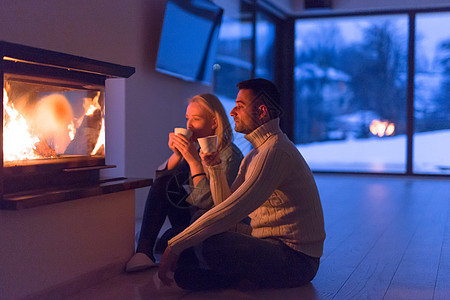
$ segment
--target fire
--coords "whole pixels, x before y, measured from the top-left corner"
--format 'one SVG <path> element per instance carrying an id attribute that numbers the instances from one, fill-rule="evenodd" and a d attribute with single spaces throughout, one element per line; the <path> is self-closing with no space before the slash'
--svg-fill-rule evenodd
<path id="1" fill-rule="evenodd" d="M 3 125 L 3 141 L 4 161 L 31 159 L 40 158 L 34 152 L 36 145 L 40 140 L 38 137 L 32 135 L 31 131 L 26 121 L 20 113 L 15 109 L 13 104 L 9 103 L 9 99 L 6 90 L 3 88 L 3 108 L 4 112 Z"/>
<path id="2" fill-rule="evenodd" d="M 378 137 L 389 136 L 393 134 L 395 130 L 395 125 L 386 121 L 373 120 L 370 125 L 370 131 L 373 135 L 377 135 Z"/>
<path id="3" fill-rule="evenodd" d="M 60 154 L 75 155 L 87 155 L 104 154 L 105 134 L 104 113 L 99 103 L 101 92 L 97 92 L 93 98 L 84 98 L 84 116 L 78 119 L 74 117 L 71 105 L 65 95 L 58 93 L 50 94 L 43 97 L 36 103 L 31 114 L 22 115 L 14 105 L 14 99 L 8 98 L 8 85 L 3 90 L 3 143 L 4 161 L 10 161 L 45 158 L 57 158 Z M 81 145 L 86 142 L 95 147 L 84 152 Z M 87 141 L 92 137 L 97 140 Z M 76 140 L 76 136 L 81 137 Z M 96 131 L 92 131 L 94 127 Z"/>
<path id="4" fill-rule="evenodd" d="M 101 109 L 101 107 L 98 102 L 100 96 L 100 92 L 97 92 L 96 96 L 93 99 L 85 98 L 85 103 L 86 111 L 85 115 L 88 116 L 92 116 L 97 109 Z"/>
<path id="5" fill-rule="evenodd" d="M 33 114 L 29 117 L 34 131 L 40 137 L 41 137 L 50 148 L 55 150 L 56 154 L 64 154 L 71 141 L 69 125 L 73 122 L 74 116 L 71 104 L 65 95 L 61 93 L 52 93 L 47 95 L 43 95 L 35 105 L 33 109 Z"/>
<path id="6" fill-rule="evenodd" d="M 88 109 L 86 113 L 87 117 L 88 116 L 94 115 L 93 114 L 95 111 L 96 109 L 97 111 L 97 107 L 92 104 L 91 104 Z"/>
<path id="7" fill-rule="evenodd" d="M 102 123 L 101 128 L 98 139 L 96 145 L 91 153 L 91 155 L 95 155 L 100 148 L 105 144 L 105 125 L 104 118 L 102 118 Z"/>
<path id="8" fill-rule="evenodd" d="M 66 127 L 68 127 L 69 135 L 71 141 L 75 138 L 76 130 L 75 126 L 73 122 L 73 121 Z"/>
<path id="9" fill-rule="evenodd" d="M 86 111 L 85 115 L 88 116 L 93 116 L 96 110 L 100 110 L 101 112 L 101 107 L 99 103 L 100 93 L 101 92 L 97 92 L 96 96 L 93 99 L 85 98 L 85 107 Z M 105 128 L 104 119 L 102 116 L 102 122 L 101 127 L 97 141 L 95 146 L 91 153 L 91 155 L 95 155 L 100 148 L 105 144 Z"/>

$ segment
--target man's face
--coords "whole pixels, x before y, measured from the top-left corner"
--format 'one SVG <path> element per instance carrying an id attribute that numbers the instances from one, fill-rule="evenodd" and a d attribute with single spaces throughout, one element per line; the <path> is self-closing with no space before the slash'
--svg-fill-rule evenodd
<path id="1" fill-rule="evenodd" d="M 235 101 L 236 105 L 230 113 L 230 115 L 234 118 L 235 124 L 235 131 L 246 134 L 250 133 L 260 125 L 257 116 L 255 112 L 255 104 L 251 102 L 254 101 L 254 94 L 252 90 L 246 89 L 241 89 L 238 93 Z"/>

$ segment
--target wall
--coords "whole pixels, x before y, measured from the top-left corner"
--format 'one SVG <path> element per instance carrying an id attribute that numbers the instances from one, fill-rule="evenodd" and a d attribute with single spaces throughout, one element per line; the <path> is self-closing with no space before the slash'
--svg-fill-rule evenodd
<path id="1" fill-rule="evenodd" d="M 103 279 L 110 278 L 122 272 L 126 263 L 134 252 L 134 190 L 80 199 L 16 211 L 0 210 L 0 267 L 0 283 L 1 299 L 21 299 L 27 296 L 43 295 L 38 299 L 63 299 L 68 295 L 97 283 Z"/>
<path id="2" fill-rule="evenodd" d="M 200 84 L 190 83 L 154 71 L 166 0 L 66 0 L 62 1 L 56 0 L 1 0 L 0 5 L 0 40 L 22 44 L 135 67 L 137 72 L 126 81 L 119 79 L 107 84 L 107 97 L 112 96 L 114 101 L 107 103 L 107 150 L 111 149 L 111 153 L 107 153 L 107 163 L 118 165 L 117 170 L 109 171 L 109 174 L 131 177 L 153 177 L 155 168 L 170 155 L 170 150 L 167 146 L 167 135 L 174 127 L 186 124 L 184 116 L 187 99 L 195 94 L 209 91 L 209 87 Z M 136 191 L 136 208 L 138 216 L 141 214 L 148 188 Z"/>

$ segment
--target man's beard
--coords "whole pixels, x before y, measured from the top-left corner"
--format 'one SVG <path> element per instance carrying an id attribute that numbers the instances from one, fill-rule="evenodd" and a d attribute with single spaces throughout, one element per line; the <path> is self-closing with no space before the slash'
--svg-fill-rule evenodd
<path id="1" fill-rule="evenodd" d="M 242 128 L 241 128 L 236 125 L 235 126 L 235 131 L 239 133 L 244 133 Z"/>
<path id="2" fill-rule="evenodd" d="M 238 121 L 236 124 L 236 118 L 235 120 L 235 130 L 236 132 L 245 134 L 249 133 L 249 131 L 246 125 L 241 122 Z"/>

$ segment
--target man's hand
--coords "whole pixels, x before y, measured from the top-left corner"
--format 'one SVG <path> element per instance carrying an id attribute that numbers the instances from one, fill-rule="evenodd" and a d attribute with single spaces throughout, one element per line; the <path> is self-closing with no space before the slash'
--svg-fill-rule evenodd
<path id="1" fill-rule="evenodd" d="M 176 266 L 179 256 L 173 253 L 171 250 L 170 246 L 167 246 L 160 260 L 158 267 L 158 275 L 163 284 L 167 286 L 170 286 L 173 281 L 173 279 L 169 278 L 168 273 L 170 272 L 174 272 L 176 268 Z"/>
<path id="2" fill-rule="evenodd" d="M 202 160 L 207 166 L 213 166 L 217 165 L 221 163 L 221 158 L 220 160 L 219 152 L 207 153 L 203 153 L 203 152 L 201 149 L 199 154 Z"/>

